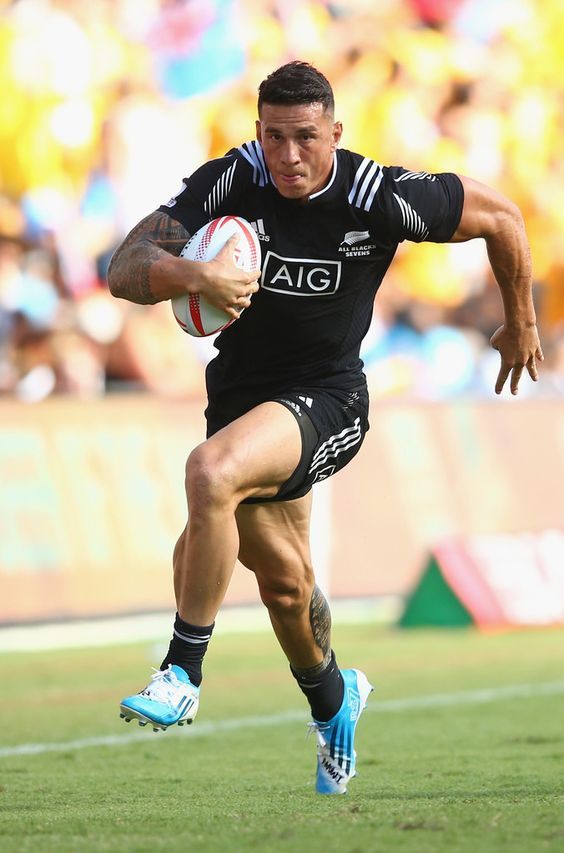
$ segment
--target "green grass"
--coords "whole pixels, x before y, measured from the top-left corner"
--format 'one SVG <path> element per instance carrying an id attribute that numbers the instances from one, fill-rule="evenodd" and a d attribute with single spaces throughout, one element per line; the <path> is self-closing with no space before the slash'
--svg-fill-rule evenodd
<path id="1" fill-rule="evenodd" d="M 143 645 L 30 654 L 0 655 L 2 747 L 30 743 L 62 743 L 99 736 L 139 734 L 141 739 L 112 746 L 70 747 L 42 754 L 0 756 L 0 848 L 4 853 L 32 851 L 214 851 L 339 851 L 407 851 L 419 853 L 564 850 L 564 686 L 550 695 L 539 690 L 520 698 L 499 698 L 479 704 L 464 699 L 448 706 L 388 708 L 392 699 L 564 680 L 564 631 L 535 631 L 487 636 L 471 631 L 398 631 L 365 626 L 337 626 L 333 637 L 340 665 L 363 667 L 377 688 L 360 723 L 357 738 L 359 774 L 344 797 L 320 797 L 313 792 L 314 738 L 306 739 L 304 720 L 196 734 L 220 721 L 304 709 L 304 704 L 271 634 L 215 636 L 206 661 L 202 707 L 193 729 L 156 734 L 118 721 L 117 700 L 146 682 L 150 664 L 158 663 L 159 651 Z"/>

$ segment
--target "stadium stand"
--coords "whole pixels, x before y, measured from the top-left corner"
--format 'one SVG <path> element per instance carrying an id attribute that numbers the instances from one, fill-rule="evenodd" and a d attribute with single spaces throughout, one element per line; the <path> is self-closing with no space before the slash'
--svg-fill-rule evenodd
<path id="1" fill-rule="evenodd" d="M 563 391 L 564 161 L 560 154 L 564 125 L 564 12 L 560 0 L 515 0 L 509 4 L 484 0 L 335 0 L 179 0 L 119 0 L 91 3 L 86 0 L 3 0 L 0 23 L 0 394 L 33 403 L 57 393 L 93 398 L 115 390 L 149 390 L 165 397 L 192 398 L 202 394 L 202 366 L 210 357 L 211 343 L 191 340 L 178 333 L 167 305 L 139 308 L 110 298 L 104 277 L 113 249 L 130 227 L 176 189 L 180 178 L 202 162 L 252 134 L 257 83 L 275 66 L 297 56 L 312 61 L 331 77 L 345 128 L 344 144 L 381 161 L 429 171 L 457 170 L 492 184 L 512 197 L 524 212 L 533 252 L 538 309 L 546 359 L 538 385 L 523 384 L 523 396 L 557 396 Z M 473 246 L 403 246 L 378 300 L 364 355 L 373 397 L 446 399 L 458 394 L 491 396 L 498 358 L 486 344 L 500 319 L 501 306 L 483 254 Z"/>

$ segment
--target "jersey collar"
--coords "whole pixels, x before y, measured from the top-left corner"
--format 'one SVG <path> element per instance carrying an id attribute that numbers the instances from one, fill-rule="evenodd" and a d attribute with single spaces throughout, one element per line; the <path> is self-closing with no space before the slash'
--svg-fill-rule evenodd
<path id="1" fill-rule="evenodd" d="M 326 185 L 323 188 L 309 196 L 309 201 L 311 201 L 318 198 L 329 190 L 335 181 L 336 178 L 338 165 L 337 154 L 338 153 L 334 152 L 333 159 L 333 167 L 330 179 Z"/>

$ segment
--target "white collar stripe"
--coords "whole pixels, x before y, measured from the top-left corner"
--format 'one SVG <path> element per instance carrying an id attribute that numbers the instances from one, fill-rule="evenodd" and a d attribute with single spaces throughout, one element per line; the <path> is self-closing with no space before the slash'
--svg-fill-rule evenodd
<path id="1" fill-rule="evenodd" d="M 338 165 L 338 161 L 336 151 L 333 156 L 333 165 L 332 174 L 330 179 L 327 185 L 320 190 L 309 196 L 310 200 L 315 198 L 328 191 L 334 182 L 337 174 Z"/>

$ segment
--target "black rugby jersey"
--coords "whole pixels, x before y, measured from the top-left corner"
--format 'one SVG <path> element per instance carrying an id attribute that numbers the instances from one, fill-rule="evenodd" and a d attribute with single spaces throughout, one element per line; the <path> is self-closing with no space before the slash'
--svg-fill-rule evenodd
<path id="1" fill-rule="evenodd" d="M 220 352 L 207 368 L 208 392 L 256 395 L 256 401 L 298 387 L 335 387 L 348 390 L 365 382 L 359 353 L 361 342 L 370 325 L 375 295 L 401 240 L 448 242 L 460 222 L 463 200 L 463 187 L 457 175 L 407 171 L 401 167 L 386 167 L 345 149 L 336 150 L 330 182 L 305 203 L 281 197 L 268 174 L 261 145 L 254 140 L 230 151 L 225 157 L 209 161 L 185 180 L 179 193 L 160 208 L 182 224 L 191 235 L 209 220 L 224 215 L 240 215 L 248 220 L 258 234 L 262 250 L 260 288 L 238 321 L 219 334 L 214 344 Z"/>

